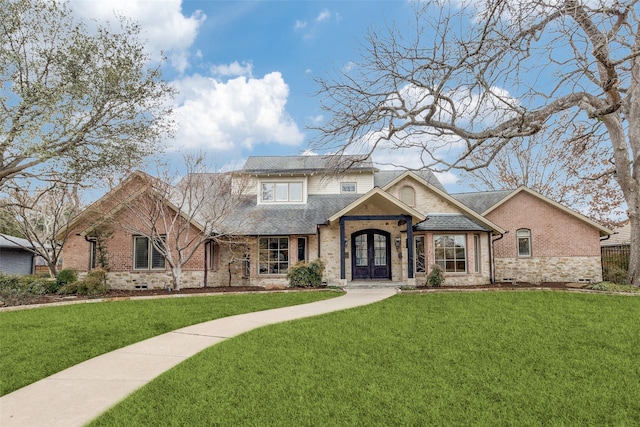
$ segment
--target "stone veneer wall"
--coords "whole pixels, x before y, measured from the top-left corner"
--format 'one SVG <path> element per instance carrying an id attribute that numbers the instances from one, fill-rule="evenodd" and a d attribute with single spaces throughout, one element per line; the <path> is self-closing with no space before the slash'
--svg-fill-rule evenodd
<path id="1" fill-rule="evenodd" d="M 576 282 L 583 281 L 598 282 L 602 280 L 602 271 L 600 257 L 536 257 L 532 258 L 495 258 L 496 276 L 496 281 L 499 282 L 509 279 L 518 282 L 529 282 L 533 283 L 554 282 Z"/>

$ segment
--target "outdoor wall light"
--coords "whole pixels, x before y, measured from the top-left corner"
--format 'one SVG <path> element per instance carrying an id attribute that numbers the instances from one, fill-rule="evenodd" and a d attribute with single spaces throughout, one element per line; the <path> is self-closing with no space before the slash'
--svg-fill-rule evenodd
<path id="1" fill-rule="evenodd" d="M 349 239 L 345 238 L 343 244 L 344 242 L 344 247 L 347 248 L 348 246 L 348 240 Z"/>
<path id="2" fill-rule="evenodd" d="M 396 249 L 399 249 L 400 247 L 401 241 L 401 237 L 396 237 L 395 240 L 395 245 Z"/>

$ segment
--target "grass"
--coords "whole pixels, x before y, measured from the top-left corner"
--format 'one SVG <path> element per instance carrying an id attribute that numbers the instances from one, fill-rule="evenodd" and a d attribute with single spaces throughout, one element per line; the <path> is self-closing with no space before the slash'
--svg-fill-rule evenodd
<path id="1" fill-rule="evenodd" d="M 0 349 L 1 395 L 5 394 L 91 358 L 136 342 L 186 326 L 231 315 L 311 302 L 341 295 L 336 292 L 293 292 L 289 293 L 266 293 L 242 295 L 220 295 L 216 296 L 109 302 L 42 308 L 18 311 L 0 312 Z"/>
<path id="2" fill-rule="evenodd" d="M 457 293 L 400 295 L 373 305 L 258 329 L 210 348 L 164 374 L 94 421 L 93 426 L 163 425 L 226 426 L 337 425 L 341 426 L 436 425 L 640 425 L 640 298 L 603 295 L 548 292 L 509 292 L 501 293 Z"/>

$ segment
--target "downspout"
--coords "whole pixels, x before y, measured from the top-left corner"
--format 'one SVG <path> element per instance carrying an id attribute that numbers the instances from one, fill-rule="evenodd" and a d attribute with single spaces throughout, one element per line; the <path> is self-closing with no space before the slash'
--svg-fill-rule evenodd
<path id="1" fill-rule="evenodd" d="M 321 235 L 320 228 L 320 224 L 318 224 L 316 225 L 317 231 L 317 258 L 320 259 L 321 257 L 321 245 L 320 241 Z"/>
<path id="2" fill-rule="evenodd" d="M 208 245 L 212 244 L 211 240 L 207 240 L 205 244 L 204 245 L 204 262 L 203 281 L 204 279 L 203 287 L 207 287 L 208 279 L 208 258 L 209 250 Z"/>
<path id="3" fill-rule="evenodd" d="M 492 240 L 491 241 L 489 248 L 490 266 L 490 282 L 491 284 L 495 284 L 495 269 L 494 250 L 493 246 L 495 242 L 501 240 L 505 235 L 509 233 L 509 231 L 504 232 L 506 233 L 499 235 L 501 236 L 497 238 Z M 489 233 L 489 237 L 491 240 L 491 236 Z"/>

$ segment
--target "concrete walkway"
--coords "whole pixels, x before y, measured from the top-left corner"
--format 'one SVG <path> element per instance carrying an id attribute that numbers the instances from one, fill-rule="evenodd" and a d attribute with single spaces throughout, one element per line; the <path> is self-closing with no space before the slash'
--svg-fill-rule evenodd
<path id="1" fill-rule="evenodd" d="M 94 358 L 60 372 L 0 398 L 0 426 L 81 426 L 90 421 L 159 375 L 206 348 L 232 337 L 262 326 L 346 309 L 376 302 L 394 295 L 397 291 L 393 289 L 349 289 L 346 295 L 323 301 L 227 317 L 187 327 L 146 340 Z"/>

